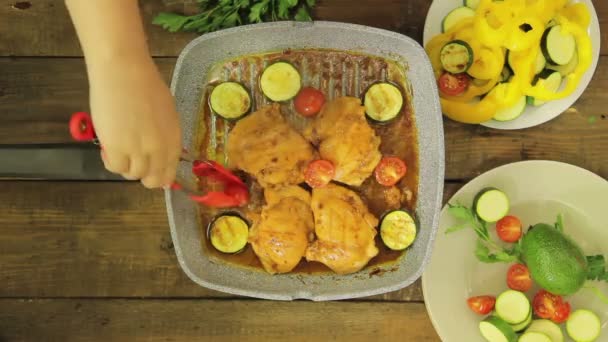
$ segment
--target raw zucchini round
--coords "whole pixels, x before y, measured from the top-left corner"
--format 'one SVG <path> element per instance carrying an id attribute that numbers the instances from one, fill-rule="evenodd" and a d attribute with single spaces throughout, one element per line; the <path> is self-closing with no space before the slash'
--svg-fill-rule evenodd
<path id="1" fill-rule="evenodd" d="M 393 210 L 383 216 L 380 225 L 380 235 L 383 242 L 390 250 L 403 250 L 407 248 L 412 244 L 416 237 L 417 231 L 417 226 L 413 217 L 406 210 Z"/>
<path id="2" fill-rule="evenodd" d="M 447 32 L 451 28 L 457 24 L 463 19 L 467 18 L 471 18 L 475 16 L 475 11 L 469 7 L 463 6 L 455 9 L 448 13 L 442 22 L 442 32 Z"/>
<path id="3" fill-rule="evenodd" d="M 477 216 L 488 223 L 496 222 L 508 214 L 510 206 L 508 198 L 502 191 L 494 188 L 488 188 L 482 190 L 476 195 L 473 206 Z M 517 324 L 521 322 L 513 322 Z M 522 320 L 526 317 L 524 316 Z"/>
<path id="4" fill-rule="evenodd" d="M 527 100 L 526 96 L 522 96 L 512 107 L 504 108 L 497 111 L 492 120 L 501 121 L 510 121 L 515 119 L 519 117 L 525 111 L 526 107 Z"/>
<path id="5" fill-rule="evenodd" d="M 528 318 L 523 322 L 519 324 L 511 325 L 514 330 L 514 331 L 519 332 L 525 329 L 529 326 L 532 321 L 532 311 L 531 309 L 529 315 L 528 313 Z"/>
<path id="6" fill-rule="evenodd" d="M 571 34 L 564 34 L 561 29 L 561 25 L 556 25 L 545 30 L 541 40 L 541 48 L 545 58 L 546 58 L 549 63 L 560 65 L 566 65 L 571 61 L 574 56 L 576 45 L 575 37 Z"/>
<path id="7" fill-rule="evenodd" d="M 517 336 L 513 329 L 510 325 L 500 318 L 495 316 L 490 316 L 483 321 L 479 323 L 479 327 L 481 334 L 487 341 L 492 342 L 517 342 Z"/>
<path id="8" fill-rule="evenodd" d="M 394 84 L 386 82 L 382 82 L 371 85 L 365 93 L 363 101 L 367 117 L 371 120 L 378 123 L 386 123 L 396 118 L 401 112 L 404 102 L 404 98 L 400 89 Z"/>
<path id="9" fill-rule="evenodd" d="M 497 315 L 503 319 L 506 322 L 513 325 L 517 325 L 526 321 L 532 309 L 531 305 L 525 294 L 521 292 L 513 290 L 507 290 L 498 296 L 496 300 L 495 308 Z"/>
<path id="10" fill-rule="evenodd" d="M 546 335 L 542 333 L 538 332 L 526 332 L 519 338 L 518 342 L 552 342 L 552 340 Z"/>
<path id="11" fill-rule="evenodd" d="M 260 79 L 260 87 L 265 96 L 271 100 L 277 102 L 282 102 L 290 100 L 297 95 L 301 88 L 301 76 L 297 69 L 290 63 L 281 61 L 282 62 L 276 62 L 268 66 L 263 72 Z"/>
<path id="12" fill-rule="evenodd" d="M 471 66 L 474 60 L 473 51 L 469 44 L 461 40 L 453 40 L 444 45 L 440 52 L 440 57 L 441 63 L 444 69 L 449 72 L 455 74 L 466 72 Z"/>
<path id="13" fill-rule="evenodd" d="M 555 323 L 549 320 L 543 319 L 538 320 L 534 320 L 527 329 L 526 332 L 538 332 L 542 333 L 546 335 L 550 338 L 552 342 L 563 342 L 564 338 L 561 328 Z"/>
<path id="14" fill-rule="evenodd" d="M 209 98 L 209 103 L 211 108 L 214 113 L 228 120 L 236 120 L 248 113 L 251 107 L 251 96 L 244 86 L 236 82 L 225 82 L 218 85 L 213 89 Z"/>
<path id="15" fill-rule="evenodd" d="M 233 213 L 224 213 L 215 218 L 209 225 L 208 234 L 212 246 L 222 253 L 229 253 L 231 254 L 239 252 L 244 249 L 248 241 L 249 229 L 249 225 L 240 215 Z"/>
<path id="16" fill-rule="evenodd" d="M 599 317 L 594 313 L 588 310 L 579 309 L 572 313 L 568 319 L 566 325 L 568 335 L 577 342 L 588 342 L 595 341 L 599 336 L 601 332 L 601 323 Z"/>
<path id="17" fill-rule="evenodd" d="M 536 77 L 533 83 L 533 85 L 541 84 L 547 91 L 554 93 L 558 91 L 561 85 L 562 81 L 562 77 L 560 72 L 547 69 L 545 70 Z M 527 103 L 536 106 L 542 105 L 546 103 L 545 101 L 539 100 L 533 97 L 528 97 Z"/>

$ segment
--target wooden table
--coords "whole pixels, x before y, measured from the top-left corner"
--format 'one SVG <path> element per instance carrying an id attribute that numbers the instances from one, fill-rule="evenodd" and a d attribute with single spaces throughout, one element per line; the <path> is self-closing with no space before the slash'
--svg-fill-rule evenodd
<path id="1" fill-rule="evenodd" d="M 64 181 L 2 179 L 0 183 L 0 341 L 27 340 L 107 340 L 238 340 L 246 338 L 264 340 L 318 340 L 439 341 L 425 310 L 420 282 L 398 292 L 358 300 L 326 303 L 263 301 L 237 297 L 201 288 L 189 280 L 179 267 L 170 237 L 162 192 L 144 190 L 140 185 L 130 182 Z M 62 0 L 40 0 L 23 2 L 0 0 L 0 145 L 16 144 L 70 143 L 66 123 L 71 112 L 88 109 L 86 77 L 81 51 Z M 445 121 L 446 157 L 446 199 L 468 180 L 489 169 L 511 162 L 532 159 L 558 160 L 584 167 L 608 179 L 608 34 L 604 34 L 599 66 L 589 87 L 577 103 L 557 119 L 538 127 L 515 131 L 501 131 Z M 420 40 L 425 15 L 432 0 L 320 0 L 315 18 L 364 24 L 401 32 Z M 193 34 L 169 34 L 149 24 L 153 15 L 162 10 L 192 10 L 194 1 L 142 1 L 152 52 L 165 78 L 169 80 L 177 55 Z M 608 1 L 594 0 L 603 31 L 608 33 Z"/>

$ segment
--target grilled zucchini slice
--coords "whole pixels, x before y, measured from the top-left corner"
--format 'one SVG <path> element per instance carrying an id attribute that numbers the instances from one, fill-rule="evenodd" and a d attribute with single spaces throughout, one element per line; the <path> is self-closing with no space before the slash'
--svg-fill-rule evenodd
<path id="1" fill-rule="evenodd" d="M 269 65 L 263 72 L 260 79 L 260 86 L 263 93 L 266 97 L 275 102 L 284 102 L 292 99 L 298 94 L 301 88 L 301 76 L 297 69 L 291 64 L 287 62 L 280 61 Z"/>
<path id="2" fill-rule="evenodd" d="M 232 254 L 237 253 L 243 250 L 247 244 L 249 232 L 249 225 L 240 215 L 233 213 L 225 213 L 218 216 L 209 224 L 208 235 L 212 245 L 214 248 L 223 253 Z"/>
<path id="3" fill-rule="evenodd" d="M 380 235 L 383 242 L 390 250 L 403 250 L 409 247 L 415 240 L 417 233 L 417 227 L 416 222 L 412 216 L 405 210 L 393 210 L 384 215 L 380 224 Z"/>
<path id="4" fill-rule="evenodd" d="M 386 123 L 396 118 L 401 112 L 404 102 L 404 98 L 399 87 L 391 83 L 385 82 L 380 82 L 370 86 L 366 92 L 363 100 L 365 109 L 366 115 L 371 121 L 378 123 Z"/>
<path id="5" fill-rule="evenodd" d="M 209 98 L 209 103 L 213 112 L 218 115 L 227 120 L 237 120 L 241 118 L 250 111 L 252 102 L 250 94 L 242 84 L 235 82 L 225 82 L 218 85 L 213 89 Z"/>

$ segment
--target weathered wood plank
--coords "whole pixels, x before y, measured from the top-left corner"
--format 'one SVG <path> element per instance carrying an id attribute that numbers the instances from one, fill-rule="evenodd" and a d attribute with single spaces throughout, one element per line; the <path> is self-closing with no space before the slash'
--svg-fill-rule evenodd
<path id="1" fill-rule="evenodd" d="M 469 179 L 479 173 L 500 165 L 524 159 L 544 159 L 559 160 L 581 166 L 608 178 L 608 155 L 602 148 L 608 141 L 608 113 L 605 91 L 608 87 L 608 57 L 602 57 L 593 81 L 571 111 L 544 125 L 524 130 L 512 131 L 500 131 L 477 126 L 464 125 L 445 120 L 446 158 L 447 164 L 446 173 L 447 179 Z M 76 111 L 88 109 L 88 95 L 84 65 L 82 59 L 60 58 L 26 58 L 0 59 L 0 114 L 0 144 L 63 143 L 71 141 L 66 124 L 70 114 Z M 157 62 L 166 80 L 170 78 L 175 60 L 171 58 L 158 58 Z M 596 118 L 591 124 L 589 118 Z"/>
<path id="2" fill-rule="evenodd" d="M 68 300 L 62 299 L 40 300 L 24 300 L 2 299 L 0 303 L 0 339 L 10 341 L 168 341 L 333 341 L 391 341 L 404 340 L 411 341 L 440 341 L 432 326 L 423 304 L 413 303 L 362 303 L 328 302 L 323 303 L 297 302 L 187 300 L 168 301 L 160 300 Z"/>
<path id="3" fill-rule="evenodd" d="M 81 56 L 82 54 L 67 12 L 62 1 L 47 0 L 25 1 L 26 6 L 15 6 L 16 0 L 0 0 L 0 32 L 4 33 L 0 38 L 0 56 Z M 316 19 L 355 23 L 392 30 L 408 35 L 420 41 L 424 22 L 431 0 L 358 0 L 354 6 L 351 0 L 320 0 L 314 14 Z M 150 49 L 154 56 L 177 56 L 183 47 L 196 35 L 187 33 L 171 34 L 151 24 L 152 18 L 161 11 L 172 11 L 191 13 L 196 7 L 193 0 L 178 1 L 170 0 L 150 0 L 141 2 L 142 11 L 150 42 Z M 602 31 L 608 32 L 608 2 L 601 0 L 593 0 L 601 23 Z M 605 34 L 602 38 L 602 53 L 608 53 L 608 38 Z"/>
<path id="4" fill-rule="evenodd" d="M 229 295 L 205 289 L 190 281 L 180 268 L 173 249 L 164 204 L 164 197 L 160 191 L 148 191 L 136 183 L 116 182 L 55 182 L 33 181 L 0 181 L 0 282 L 0 297 L 225 297 Z M 423 301 L 419 281 L 407 289 L 367 299 L 401 301 Z M 461 184 L 448 184 L 445 191 L 446 200 L 459 188 Z"/>

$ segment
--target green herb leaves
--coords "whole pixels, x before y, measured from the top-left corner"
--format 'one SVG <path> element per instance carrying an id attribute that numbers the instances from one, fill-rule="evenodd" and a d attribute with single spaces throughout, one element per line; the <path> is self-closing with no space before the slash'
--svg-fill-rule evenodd
<path id="1" fill-rule="evenodd" d="M 608 270 L 606 270 L 605 260 L 603 255 L 596 255 L 592 256 L 587 256 L 588 270 L 589 270 L 587 278 L 589 280 L 608 281 Z"/>
<path id="2" fill-rule="evenodd" d="M 198 0 L 200 13 L 189 16 L 163 12 L 158 14 L 152 22 L 171 32 L 186 31 L 190 32 L 205 33 L 246 24 L 259 23 L 267 21 L 289 20 L 308 21 L 312 20 L 309 12 L 316 4 L 316 0 Z"/>
<path id="3" fill-rule="evenodd" d="M 511 249 L 507 249 L 500 246 L 491 239 L 487 225 L 487 223 L 478 218 L 471 209 L 465 206 L 448 204 L 448 212 L 455 218 L 463 222 L 460 223 L 447 229 L 445 233 L 448 234 L 468 228 L 472 228 L 478 236 L 475 250 L 475 254 L 479 261 L 486 263 L 491 263 L 504 262 L 509 263 L 518 261 L 521 253 L 520 243 L 518 243 Z"/>

